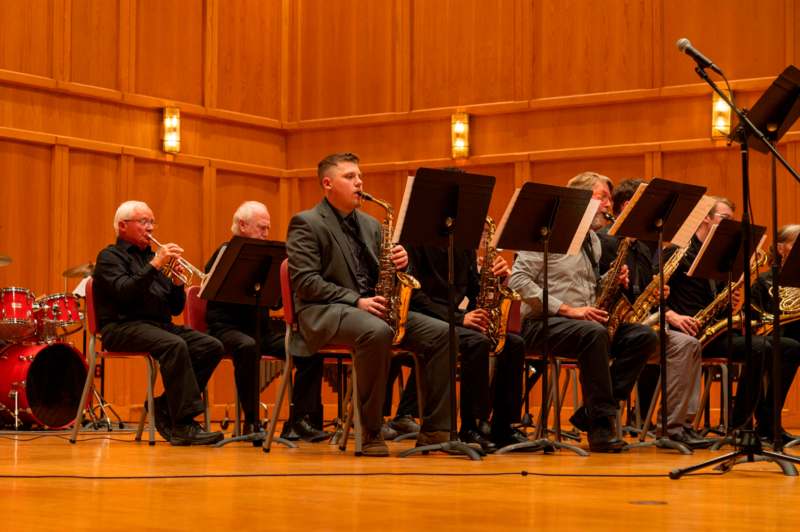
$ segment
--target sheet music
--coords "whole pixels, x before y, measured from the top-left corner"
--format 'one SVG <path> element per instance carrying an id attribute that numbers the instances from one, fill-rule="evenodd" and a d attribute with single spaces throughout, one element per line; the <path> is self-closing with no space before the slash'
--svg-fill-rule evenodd
<path id="1" fill-rule="evenodd" d="M 202 298 L 207 284 L 215 270 L 228 246 L 226 244 L 220 248 L 220 250 L 216 257 L 216 258 L 209 271 L 206 275 L 201 283 L 200 290 L 198 294 L 198 297 Z"/>
<path id="2" fill-rule="evenodd" d="M 401 233 L 407 211 L 415 177 L 414 175 L 408 175 L 406 184 L 400 208 L 395 219 L 394 232 L 392 238 L 392 243 L 398 243 Z"/>
<path id="3" fill-rule="evenodd" d="M 566 254 L 569 255 L 577 255 L 581 250 L 583 242 L 598 209 L 601 203 L 599 199 L 592 198 L 589 203 Z"/>
<path id="4" fill-rule="evenodd" d="M 697 203 L 691 213 L 672 239 L 671 243 L 681 247 L 685 247 L 689 245 L 692 237 L 705 217 L 716 203 L 716 200 L 713 196 L 705 196 Z"/>
<path id="5" fill-rule="evenodd" d="M 710 229 L 705 239 L 702 243 L 701 247 L 696 256 L 693 262 L 687 272 L 687 276 L 692 276 L 696 268 L 704 254 L 712 239 L 716 231 L 720 224 L 713 224 Z"/>
<path id="6" fill-rule="evenodd" d="M 607 233 L 615 237 L 620 226 L 628 216 L 644 192 L 648 185 L 647 183 L 641 183 L 636 190 L 633 195 L 615 221 Z"/>
<path id="7" fill-rule="evenodd" d="M 516 188 L 512 196 L 502 217 L 498 223 L 494 234 L 492 240 L 489 245 L 492 247 L 496 248 L 500 238 L 503 233 L 508 220 L 520 194 L 521 188 Z"/>
<path id="8" fill-rule="evenodd" d="M 86 286 L 88 282 L 91 277 L 87 276 L 82 279 L 81 280 L 72 291 L 72 294 L 81 297 L 86 298 Z"/>

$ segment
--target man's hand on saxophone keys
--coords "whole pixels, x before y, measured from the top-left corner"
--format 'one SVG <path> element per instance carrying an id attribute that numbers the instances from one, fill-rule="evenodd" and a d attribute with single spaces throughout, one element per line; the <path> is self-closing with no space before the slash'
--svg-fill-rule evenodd
<path id="1" fill-rule="evenodd" d="M 363 310 L 380 318 L 385 318 L 386 310 L 386 299 L 382 296 L 375 296 L 368 298 L 360 298 L 357 302 L 357 308 Z"/>
<path id="2" fill-rule="evenodd" d="M 558 315 L 569 318 L 574 319 L 590 321 L 594 321 L 599 323 L 604 324 L 608 321 L 608 313 L 605 311 L 591 306 L 573 307 L 563 303 L 558 310 Z"/>
<path id="3" fill-rule="evenodd" d="M 618 284 L 619 284 L 626 289 L 629 287 L 629 271 L 628 267 L 625 263 L 620 269 L 617 279 Z"/>
<path id="4" fill-rule="evenodd" d="M 463 326 L 480 332 L 485 334 L 490 322 L 489 313 L 484 309 L 478 309 L 468 312 L 464 315 Z"/>
<path id="5" fill-rule="evenodd" d="M 395 265 L 396 269 L 402 271 L 407 267 L 408 263 L 408 256 L 407 252 L 403 246 L 397 244 L 392 247 L 392 261 Z"/>

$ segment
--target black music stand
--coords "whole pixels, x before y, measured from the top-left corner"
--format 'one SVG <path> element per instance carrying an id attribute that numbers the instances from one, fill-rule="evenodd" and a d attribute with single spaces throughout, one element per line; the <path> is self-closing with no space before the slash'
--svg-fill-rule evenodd
<path id="1" fill-rule="evenodd" d="M 555 449 L 568 449 L 581 456 L 590 455 L 584 449 L 561 441 L 560 412 L 560 395 L 558 391 L 557 375 L 554 375 L 554 412 L 555 440 L 547 438 L 549 405 L 548 390 L 548 368 L 555 368 L 555 356 L 549 352 L 549 304 L 548 259 L 550 253 L 566 254 L 570 250 L 580 250 L 594 212 L 588 212 L 593 193 L 589 190 L 578 189 L 528 182 L 516 192 L 499 224 L 495 237 L 497 248 L 539 252 L 543 253 L 543 279 L 542 286 L 543 354 L 548 366 L 541 376 L 542 400 L 539 424 L 535 440 L 508 445 L 498 450 L 497 454 L 530 449 L 551 452 Z"/>
<path id="2" fill-rule="evenodd" d="M 451 416 L 450 441 L 417 447 L 402 452 L 399 456 L 405 457 L 413 454 L 439 450 L 454 453 L 463 453 L 473 460 L 479 460 L 483 453 L 457 440 L 456 362 L 458 342 L 456 338 L 454 310 L 454 249 L 476 249 L 480 242 L 495 180 L 493 176 L 424 168 L 419 168 L 413 178 L 409 178 L 398 218 L 394 240 L 404 245 L 448 248 L 448 300 L 450 379 L 450 412 Z"/>
<path id="3" fill-rule="evenodd" d="M 280 283 L 280 264 L 286 257 L 285 243 L 235 236 L 221 252 L 203 284 L 199 296 L 204 299 L 224 303 L 231 303 L 252 306 L 255 325 L 255 341 L 259 356 L 262 348 L 260 313 L 279 305 L 281 296 Z M 266 439 L 266 433 L 262 429 L 259 432 L 228 438 L 214 445 L 218 447 L 234 442 L 249 441 L 260 447 L 262 441 Z M 252 376 L 252 385 L 255 391 L 254 396 L 253 412 L 259 412 L 260 378 L 260 371 L 256 371 Z M 294 443 L 282 438 L 275 438 L 277 442 L 282 443 L 290 447 L 297 447 Z"/>
<path id="4" fill-rule="evenodd" d="M 724 219 L 710 236 L 711 240 L 690 269 L 692 276 L 730 282 L 734 278 L 749 272 L 750 257 L 744 255 L 746 247 L 743 242 L 742 223 Z M 748 384 L 748 392 L 742 397 L 746 402 L 745 410 L 748 414 L 748 421 L 745 429 L 737 429 L 738 436 L 734 440 L 736 447 L 734 451 L 690 467 L 675 469 L 669 472 L 670 478 L 677 479 L 686 474 L 716 464 L 721 464 L 716 468 L 723 472 L 730 471 L 736 463 L 762 461 L 774 461 L 787 476 L 797 476 L 797 470 L 790 462 L 800 463 L 800 459 L 775 452 L 762 449 L 760 440 L 752 428 L 751 420 L 755 406 L 753 392 L 760 387 L 761 372 L 750 372 L 751 379 Z M 759 241 L 766 231 L 766 227 L 750 225 L 753 241 Z M 750 344 L 746 343 L 748 355 L 745 361 L 745 368 L 753 364 Z M 732 324 L 731 308 L 728 312 L 728 335 Z M 749 324 L 750 314 L 745 312 L 745 327 Z M 732 304 L 732 296 L 729 289 L 729 308 Z M 748 264 L 748 268 L 744 269 L 744 264 Z"/>
<path id="5" fill-rule="evenodd" d="M 748 115 L 750 120 L 759 128 L 767 131 L 766 136 L 773 145 L 790 129 L 800 115 L 800 70 L 790 64 L 778 77 L 756 103 Z M 781 347 L 780 314 L 777 310 L 780 304 L 780 285 L 784 282 L 779 273 L 780 265 L 776 259 L 772 264 L 773 294 L 773 307 L 776 311 L 774 317 L 775 321 L 773 329 L 773 355 L 772 374 L 773 382 L 780 378 Z M 777 249 L 778 229 L 777 174 L 775 153 L 771 157 L 772 252 L 774 257 L 778 257 Z M 773 449 L 781 453 L 783 446 L 781 432 L 781 412 L 776 388 L 772 398 L 773 404 Z M 766 143 L 749 131 L 747 138 L 754 150 L 765 153 L 770 150 Z"/>
<path id="6" fill-rule="evenodd" d="M 659 178 L 655 178 L 647 185 L 637 202 L 630 204 L 630 210 L 626 209 L 609 231 L 611 235 L 634 238 L 644 241 L 655 242 L 657 247 L 659 282 L 659 354 L 661 406 L 660 404 L 661 434 L 653 441 L 633 444 L 629 447 L 653 446 L 660 448 L 677 450 L 682 454 L 692 454 L 691 450 L 681 443 L 671 440 L 667 434 L 667 395 L 666 332 L 663 266 L 663 244 L 671 241 L 693 211 L 705 192 L 705 187 L 680 183 Z"/>
<path id="7" fill-rule="evenodd" d="M 779 278 L 780 283 L 774 282 L 773 287 L 773 304 L 780 304 L 779 295 L 776 303 L 775 293 L 779 292 L 779 286 L 800 287 L 800 245 L 795 245 L 782 263 Z M 777 328 L 780 327 L 780 312 L 778 312 L 779 306 L 773 306 L 774 320 L 773 327 Z M 774 396 L 774 417 L 773 422 L 780 422 L 780 408 L 776 408 L 776 399 Z M 786 449 L 800 445 L 800 438 L 797 438 L 783 445 Z M 773 267 L 773 279 L 775 279 L 774 274 L 774 264 Z M 773 248 L 775 252 L 777 257 L 777 249 Z"/>

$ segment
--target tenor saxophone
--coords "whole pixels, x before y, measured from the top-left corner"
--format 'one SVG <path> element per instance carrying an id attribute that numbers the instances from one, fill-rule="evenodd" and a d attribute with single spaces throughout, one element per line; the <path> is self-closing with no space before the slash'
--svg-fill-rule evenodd
<path id="1" fill-rule="evenodd" d="M 393 207 L 388 202 L 375 198 L 371 195 L 362 191 L 360 195 L 363 199 L 376 203 L 386 211 L 382 226 L 382 235 L 381 250 L 379 260 L 379 273 L 375 291 L 376 295 L 382 296 L 386 301 L 386 311 L 384 319 L 394 332 L 393 345 L 401 343 L 405 334 L 412 290 L 420 288 L 420 284 L 416 278 L 404 272 L 398 272 L 392 260 Z"/>
<path id="2" fill-rule="evenodd" d="M 624 323 L 641 324 L 652 326 L 657 325 L 658 313 L 650 313 L 651 309 L 659 303 L 659 290 L 660 286 L 659 277 L 656 275 L 642 292 L 635 300 L 626 316 L 623 319 Z M 664 284 L 666 285 L 672 275 L 677 269 L 681 261 L 688 250 L 688 246 L 676 250 L 670 257 L 664 265 Z"/>
<path id="3" fill-rule="evenodd" d="M 486 310 L 489 315 L 489 324 L 486 329 L 486 335 L 492 343 L 491 353 L 497 353 L 503 350 L 506 339 L 507 325 L 512 301 L 520 300 L 519 294 L 503 285 L 499 277 L 493 274 L 492 269 L 498 250 L 490 245 L 497 226 L 491 217 L 487 215 L 486 220 L 487 229 L 485 238 L 484 257 L 480 272 L 480 285 L 475 307 Z"/>
<path id="4" fill-rule="evenodd" d="M 595 304 L 597 308 L 607 311 L 609 316 L 607 327 L 609 337 L 612 341 L 618 328 L 622 323 L 622 318 L 630 311 L 631 305 L 627 298 L 624 294 L 620 294 L 621 287 L 617 279 L 622 268 L 625 263 L 630 247 L 635 240 L 632 238 L 624 238 L 619 244 L 616 257 L 608 269 Z"/>

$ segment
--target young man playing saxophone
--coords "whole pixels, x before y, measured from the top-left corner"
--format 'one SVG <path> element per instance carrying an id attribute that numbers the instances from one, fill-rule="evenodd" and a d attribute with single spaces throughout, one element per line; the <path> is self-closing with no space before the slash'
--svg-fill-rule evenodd
<path id="1" fill-rule="evenodd" d="M 381 225 L 377 220 L 360 212 L 363 184 L 358 157 L 351 153 L 336 153 L 323 158 L 318 165 L 318 178 L 325 197 L 313 208 L 295 215 L 290 222 L 287 241 L 290 272 L 300 331 L 291 337 L 292 354 L 310 355 L 329 342 L 353 347 L 361 420 L 364 431 L 363 452 L 364 456 L 388 456 L 388 449 L 380 434 L 383 419 L 381 413 L 390 361 L 394 332 L 384 319 L 387 300 L 375 294 L 382 240 Z M 425 408 L 417 446 L 448 441 L 450 423 L 448 370 L 447 323 L 412 311 L 408 313 L 406 332 L 400 347 L 416 352 L 425 362 L 423 391 Z M 393 245 L 390 259 L 398 270 L 406 269 L 409 256 L 401 245 Z"/>

